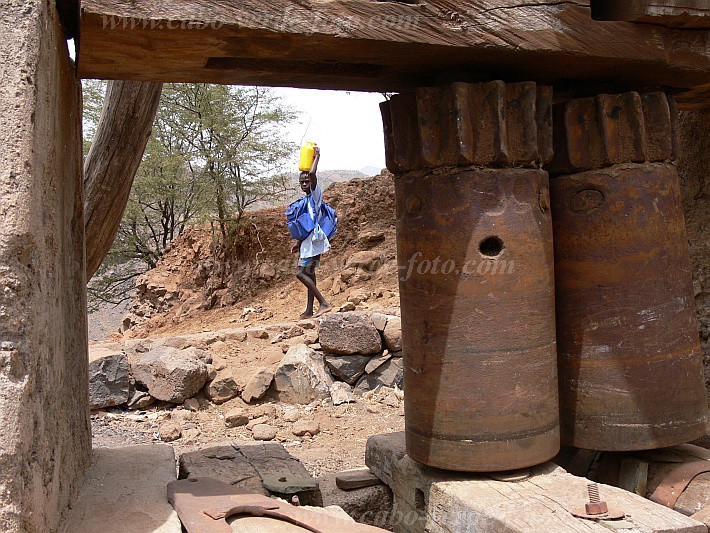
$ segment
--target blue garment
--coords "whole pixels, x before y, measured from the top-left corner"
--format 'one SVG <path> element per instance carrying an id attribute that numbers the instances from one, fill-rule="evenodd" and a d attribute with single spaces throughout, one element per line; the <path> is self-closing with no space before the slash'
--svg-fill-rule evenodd
<path id="1" fill-rule="evenodd" d="M 316 222 L 316 226 L 309 236 L 301 243 L 300 250 L 300 259 L 318 256 L 330 250 L 331 246 L 325 233 Z M 322 201 L 322 189 L 318 182 L 315 188 L 311 190 L 310 197 L 308 204 L 308 211 L 312 219 L 315 220 L 315 213 L 320 213 Z"/>

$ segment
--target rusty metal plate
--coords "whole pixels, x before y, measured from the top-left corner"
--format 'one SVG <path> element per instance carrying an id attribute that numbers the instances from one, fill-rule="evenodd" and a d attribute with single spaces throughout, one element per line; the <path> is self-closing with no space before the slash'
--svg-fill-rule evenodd
<path id="1" fill-rule="evenodd" d="M 488 472 L 520 469 L 541 463 L 556 455 L 559 447 L 551 219 L 547 202 L 547 173 L 537 170 L 505 169 L 497 170 L 463 171 L 423 176 L 404 175 L 396 177 L 397 237 L 404 358 L 406 440 L 409 457 L 430 466 L 451 470 Z"/>
<path id="2" fill-rule="evenodd" d="M 240 488 L 209 478 L 191 478 L 171 482 L 168 486 L 168 499 L 173 506 L 188 533 L 231 533 L 232 529 L 226 520 L 231 516 L 239 514 L 260 517 L 266 517 L 290 523 L 316 533 L 374 533 L 386 531 L 375 527 L 356 523 L 291 505 L 259 494 L 250 493 Z"/>
<path id="3" fill-rule="evenodd" d="M 674 165 L 658 163 L 642 165 L 629 164 L 552 179 L 551 185 L 555 248 L 556 303 L 563 443 L 580 448 L 608 451 L 628 451 L 658 448 L 688 442 L 705 434 L 707 409 L 698 332 L 695 315 L 689 252 L 677 174 Z"/>
<path id="4" fill-rule="evenodd" d="M 683 492 L 695 477 L 703 473 L 710 472 L 710 461 L 694 461 L 675 465 L 666 472 L 660 483 L 649 497 L 649 499 L 661 505 L 674 509 L 677 501 Z"/>

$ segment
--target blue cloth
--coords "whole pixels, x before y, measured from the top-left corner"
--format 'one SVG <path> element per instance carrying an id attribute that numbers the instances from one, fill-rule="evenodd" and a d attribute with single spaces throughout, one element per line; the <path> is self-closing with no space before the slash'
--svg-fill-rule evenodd
<path id="1" fill-rule="evenodd" d="M 303 259 L 318 256 L 330 250 L 331 246 L 325 233 L 316 222 L 316 226 L 309 236 L 301 243 L 300 250 L 300 258 Z M 308 210 L 312 219 L 315 220 L 315 214 L 320 212 L 322 201 L 322 190 L 319 182 L 315 188 L 311 190 L 310 197 L 308 204 Z"/>

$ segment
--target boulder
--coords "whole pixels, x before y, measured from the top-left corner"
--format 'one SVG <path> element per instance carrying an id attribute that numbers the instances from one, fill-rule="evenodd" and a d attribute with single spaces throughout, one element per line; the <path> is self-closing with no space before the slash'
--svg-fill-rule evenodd
<path id="1" fill-rule="evenodd" d="M 381 332 L 385 329 L 388 319 L 388 315 L 380 313 L 372 313 L 370 316 L 372 322 L 376 329 Z"/>
<path id="2" fill-rule="evenodd" d="M 267 424 L 272 421 L 271 420 L 268 416 L 260 416 L 256 418 L 254 418 L 247 423 L 247 429 L 252 430 L 255 426 L 263 424 Z"/>
<path id="3" fill-rule="evenodd" d="M 346 356 L 330 355 L 326 355 L 325 358 L 326 363 L 332 375 L 351 385 L 355 384 L 357 380 L 364 372 L 371 358 L 368 356 L 352 355 Z"/>
<path id="4" fill-rule="evenodd" d="M 319 341 L 324 351 L 334 354 L 354 354 L 367 355 L 377 353 L 382 350 L 382 340 L 379 333 L 368 316 L 360 313 L 332 313 L 324 316 L 321 320 L 319 330 Z"/>
<path id="5" fill-rule="evenodd" d="M 269 333 L 264 329 L 258 328 L 260 329 L 248 330 L 248 335 L 250 338 L 259 339 L 268 339 L 269 337 Z"/>
<path id="6" fill-rule="evenodd" d="M 186 399 L 195 395 L 204 385 L 208 378 L 208 371 L 207 366 L 195 356 L 187 352 L 166 347 L 158 349 L 148 353 L 159 352 L 151 365 L 151 382 L 148 386 L 148 391 L 154 398 L 164 401 L 176 403 L 182 403 Z"/>
<path id="7" fill-rule="evenodd" d="M 184 349 L 184 352 L 188 354 L 197 358 L 206 364 L 210 364 L 213 362 L 213 358 L 209 351 L 204 350 L 193 346 Z"/>
<path id="8" fill-rule="evenodd" d="M 200 410 L 200 402 L 195 398 L 190 398 L 186 400 L 185 400 L 182 405 L 183 408 L 193 412 L 196 412 Z"/>
<path id="9" fill-rule="evenodd" d="M 402 342 L 401 321 L 401 317 L 390 317 L 388 320 L 383 332 L 384 341 L 388 349 L 394 352 L 402 350 Z"/>
<path id="10" fill-rule="evenodd" d="M 298 344 L 291 347 L 283 358 L 274 376 L 274 388 L 281 402 L 306 404 L 316 400 L 326 399 L 330 398 L 330 387 L 333 383 L 332 378 L 325 365 L 323 355 L 303 344 Z"/>
<path id="11" fill-rule="evenodd" d="M 160 425 L 159 429 L 159 433 L 160 439 L 164 442 L 171 442 L 180 439 L 182 435 L 181 427 L 176 423 L 171 421 L 167 421 Z"/>
<path id="12" fill-rule="evenodd" d="M 171 347 L 180 350 L 187 348 L 190 344 L 188 340 L 183 337 L 171 337 L 164 340 L 163 345 L 167 347 Z"/>
<path id="13" fill-rule="evenodd" d="M 353 289 L 349 292 L 347 297 L 347 301 L 352 302 L 355 306 L 365 301 L 369 298 L 369 293 L 362 287 Z"/>
<path id="14" fill-rule="evenodd" d="M 359 380 L 355 388 L 357 393 L 362 394 L 379 386 L 393 388 L 396 384 L 399 388 L 403 388 L 403 359 L 393 357 L 383 364 L 373 372 L 365 375 Z"/>
<path id="15" fill-rule="evenodd" d="M 241 408 L 234 408 L 227 412 L 224 419 L 226 426 L 231 428 L 243 426 L 249 423 L 249 419 L 248 414 L 245 409 Z"/>
<path id="16" fill-rule="evenodd" d="M 293 325 L 285 330 L 281 334 L 284 339 L 290 339 L 304 334 L 304 329 L 297 325 Z"/>
<path id="17" fill-rule="evenodd" d="M 131 395 L 128 401 L 128 408 L 131 410 L 140 410 L 145 409 L 154 403 L 154 399 L 147 392 L 143 391 L 134 390 Z"/>
<path id="18" fill-rule="evenodd" d="M 309 435 L 314 436 L 320 433 L 320 425 L 317 421 L 313 420 L 299 420 L 293 425 L 292 429 L 292 433 L 296 436 L 302 436 Z"/>
<path id="19" fill-rule="evenodd" d="M 298 409 L 294 408 L 290 409 L 285 409 L 282 418 L 283 422 L 289 422 L 293 423 L 299 420 L 301 416 L 301 414 Z M 333 386 L 337 384 L 342 382 L 336 382 Z M 332 391 L 332 386 L 331 389 Z"/>
<path id="20" fill-rule="evenodd" d="M 245 402 L 250 403 L 263 397 L 266 392 L 269 388 L 274 378 L 274 374 L 269 368 L 261 368 L 248 380 L 241 395 L 242 398 Z"/>
<path id="21" fill-rule="evenodd" d="M 369 231 L 369 230 L 360 233 L 358 237 L 359 242 L 364 245 L 371 245 L 385 240 L 385 235 L 384 231 Z"/>
<path id="22" fill-rule="evenodd" d="M 267 403 L 256 406 L 252 409 L 250 414 L 251 418 L 256 418 L 264 416 L 270 418 L 276 418 L 278 411 L 276 405 L 270 403 Z"/>
<path id="23" fill-rule="evenodd" d="M 369 272 L 375 271 L 382 263 L 382 257 L 380 253 L 376 251 L 362 251 L 354 254 L 348 259 L 347 264 L 348 267 L 354 267 L 362 269 Z"/>
<path id="24" fill-rule="evenodd" d="M 333 383 L 331 387 L 330 391 L 333 404 L 337 406 L 342 404 L 349 403 L 354 403 L 357 401 L 355 396 L 352 391 L 352 387 L 346 383 L 341 381 Z"/>
<path id="25" fill-rule="evenodd" d="M 222 404 L 239 395 L 240 389 L 231 372 L 226 371 L 217 374 L 205 387 L 205 396 L 211 401 L 216 404 Z"/>
<path id="26" fill-rule="evenodd" d="M 89 384 L 90 408 L 95 409 L 126 404 L 129 398 L 129 361 L 127 356 L 118 345 L 94 345 L 89 348 Z"/>
<path id="27" fill-rule="evenodd" d="M 146 388 L 150 387 L 152 383 L 152 366 L 161 354 L 163 349 L 157 348 L 147 352 L 132 354 L 129 359 L 130 369 L 130 373 L 136 383 Z"/>
<path id="28" fill-rule="evenodd" d="M 372 357 L 368 363 L 365 368 L 365 372 L 369 374 L 374 372 L 390 359 L 393 356 L 386 350 L 382 355 L 378 356 Z"/>
<path id="29" fill-rule="evenodd" d="M 255 440 L 266 441 L 273 440 L 276 436 L 276 430 L 271 426 L 267 424 L 256 424 L 252 429 L 252 435 Z"/>

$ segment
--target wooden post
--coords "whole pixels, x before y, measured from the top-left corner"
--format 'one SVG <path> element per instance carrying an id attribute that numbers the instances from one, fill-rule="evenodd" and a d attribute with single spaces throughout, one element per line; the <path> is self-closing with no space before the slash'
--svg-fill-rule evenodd
<path id="1" fill-rule="evenodd" d="M 111 81 L 108 85 L 101 117 L 88 155 L 84 164 L 86 259 L 87 281 L 91 278 L 98 269 L 111 247 L 127 204 L 133 181 L 143 156 L 157 110 L 162 90 L 162 83 L 145 82 Z"/>

